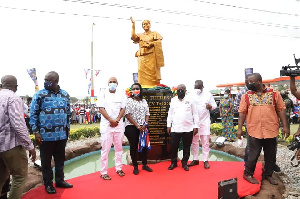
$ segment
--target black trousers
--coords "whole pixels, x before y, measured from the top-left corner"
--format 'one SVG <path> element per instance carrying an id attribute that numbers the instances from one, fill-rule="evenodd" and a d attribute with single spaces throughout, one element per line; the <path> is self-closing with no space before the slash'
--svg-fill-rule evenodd
<path id="1" fill-rule="evenodd" d="M 249 150 L 248 153 L 248 159 L 245 163 L 245 167 L 244 174 L 249 175 L 253 175 L 255 170 L 257 161 L 263 147 L 264 153 L 264 157 L 265 163 L 263 176 L 272 176 L 273 172 L 273 170 L 276 160 L 276 152 L 277 142 L 276 137 L 274 138 L 263 139 L 259 139 L 252 137 L 249 134 L 248 145 Z"/>
<path id="2" fill-rule="evenodd" d="M 130 145 L 130 154 L 132 161 L 134 167 L 138 166 L 137 159 L 137 152 L 139 155 L 139 157 L 142 161 L 142 165 L 147 165 L 147 158 L 148 150 L 145 148 L 143 148 L 142 152 L 138 152 L 138 145 L 140 132 L 135 126 L 131 125 L 125 127 L 125 133 L 124 133 L 128 140 Z"/>
<path id="3" fill-rule="evenodd" d="M 190 156 L 190 149 L 193 137 L 193 131 L 189 132 L 185 132 L 179 133 L 171 132 L 170 150 L 171 158 L 171 163 L 173 164 L 177 164 L 178 150 L 181 138 L 182 138 L 183 142 L 183 157 L 181 161 L 183 166 L 187 165 L 188 160 Z"/>
<path id="4" fill-rule="evenodd" d="M 64 169 L 65 152 L 66 140 L 60 140 L 56 141 L 43 141 L 41 145 L 40 146 L 40 154 L 41 160 L 42 172 L 44 184 L 45 186 L 52 185 L 53 183 L 53 172 L 51 166 L 51 162 L 52 156 L 54 157 L 55 167 L 55 179 L 56 183 L 59 183 L 64 181 L 64 174 L 63 167 Z"/>
<path id="5" fill-rule="evenodd" d="M 10 178 L 9 176 L 2 188 L 1 194 L 0 195 L 0 199 L 7 199 L 7 193 L 9 192 L 9 188 Z"/>

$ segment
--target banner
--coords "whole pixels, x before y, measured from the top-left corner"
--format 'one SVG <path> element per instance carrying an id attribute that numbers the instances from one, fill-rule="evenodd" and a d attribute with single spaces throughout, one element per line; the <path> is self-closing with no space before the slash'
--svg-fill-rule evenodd
<path id="1" fill-rule="evenodd" d="M 91 83 L 89 83 L 88 88 L 88 94 L 90 94 Z"/>
<path id="2" fill-rule="evenodd" d="M 27 71 L 30 77 L 33 81 L 35 85 L 35 91 L 37 92 L 39 90 L 37 78 L 36 73 L 36 68 L 30 68 L 32 69 L 27 69 Z"/>

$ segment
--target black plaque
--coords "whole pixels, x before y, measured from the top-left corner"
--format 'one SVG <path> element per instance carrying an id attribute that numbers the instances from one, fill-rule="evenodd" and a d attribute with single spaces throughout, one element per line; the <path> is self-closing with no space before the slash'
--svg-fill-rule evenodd
<path id="1" fill-rule="evenodd" d="M 166 90 L 162 89 L 158 90 L 149 90 L 143 89 L 143 96 L 148 103 L 150 114 L 148 125 L 149 130 L 149 134 L 151 149 L 148 153 L 148 159 L 152 160 L 156 160 L 167 159 L 169 156 L 168 152 L 169 146 L 169 142 L 170 138 L 167 132 L 167 116 L 170 104 L 171 99 L 173 95 L 171 90 Z"/>

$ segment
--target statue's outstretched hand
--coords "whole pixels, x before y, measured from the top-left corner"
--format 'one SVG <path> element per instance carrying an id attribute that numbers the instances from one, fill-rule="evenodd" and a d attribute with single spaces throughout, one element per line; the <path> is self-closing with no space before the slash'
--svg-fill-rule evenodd
<path id="1" fill-rule="evenodd" d="M 131 22 L 134 24 L 135 24 L 135 20 L 131 17 L 130 18 Z"/>

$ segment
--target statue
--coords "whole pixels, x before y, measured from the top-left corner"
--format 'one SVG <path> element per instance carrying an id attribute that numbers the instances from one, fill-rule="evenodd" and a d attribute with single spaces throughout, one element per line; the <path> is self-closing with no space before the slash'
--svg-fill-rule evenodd
<path id="1" fill-rule="evenodd" d="M 132 27 L 131 38 L 135 44 L 139 42 L 139 49 L 134 56 L 138 57 L 138 82 L 145 88 L 150 88 L 154 87 L 160 83 L 161 78 L 160 67 L 164 67 L 164 60 L 161 42 L 162 36 L 158 33 L 154 31 L 150 31 L 151 24 L 149 20 L 145 20 L 142 22 L 142 26 L 145 31 L 146 32 L 137 34 L 135 32 L 135 22 L 131 16 Z"/>

